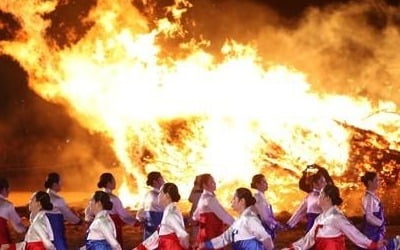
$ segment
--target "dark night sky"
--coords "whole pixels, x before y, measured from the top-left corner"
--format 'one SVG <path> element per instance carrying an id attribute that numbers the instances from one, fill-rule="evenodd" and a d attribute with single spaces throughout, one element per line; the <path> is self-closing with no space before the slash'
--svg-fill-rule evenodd
<path id="1" fill-rule="evenodd" d="M 97 147 L 90 146 L 104 139 L 100 136 L 91 134 L 70 118 L 63 107 L 45 101 L 28 88 L 26 73 L 13 59 L 6 55 L 0 55 L 0 167 L 6 176 L 18 178 L 22 170 L 32 166 L 45 169 L 52 168 L 63 168 L 67 165 L 73 167 L 70 162 L 62 162 L 53 155 L 63 152 L 68 146 L 65 142 L 76 141 L 89 147 L 93 156 L 97 157 L 106 165 L 111 165 L 115 159 L 110 156 L 110 149 L 106 147 Z M 310 0 L 306 1 L 296 0 L 247 0 L 241 2 L 256 3 L 261 8 L 270 8 L 277 12 L 281 19 L 290 24 L 296 23 L 306 9 L 313 6 L 323 7 L 327 5 L 350 2 L 345 0 Z M 62 31 L 59 32 L 57 23 L 66 23 L 66 25 L 76 25 L 75 20 L 76 13 L 84 13 L 95 0 L 86 1 L 84 6 L 77 0 L 71 0 L 68 5 L 58 8 L 58 12 L 48 15 L 54 22 L 49 32 L 58 34 L 59 43 L 63 43 Z M 0 24 L 5 23 L 8 29 L 0 25 L 0 40 L 7 40 L 12 39 L 14 33 L 9 31 L 20 28 L 18 24 L 8 13 L 0 12 Z M 228 6 L 236 0 L 218 0 L 194 0 L 194 12 L 210 11 L 212 10 L 203 10 L 197 7 L 201 3 L 204 7 L 204 2 L 212 3 L 215 8 Z M 223 24 L 215 23 L 214 31 L 223 32 Z M 33 157 L 39 150 L 42 155 L 47 155 L 43 161 Z M 387 4 L 398 6 L 400 1 L 386 0 Z M 42 146 L 44 141 L 47 146 Z"/>

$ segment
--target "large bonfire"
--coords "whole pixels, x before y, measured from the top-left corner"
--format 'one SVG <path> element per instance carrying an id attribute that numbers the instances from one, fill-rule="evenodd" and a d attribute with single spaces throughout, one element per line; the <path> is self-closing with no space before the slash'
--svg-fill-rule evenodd
<path id="1" fill-rule="evenodd" d="M 140 11 L 130 0 L 97 0 L 88 12 L 75 15 L 83 30 L 65 29 L 63 45 L 51 31 L 58 28 L 51 22 L 58 8 L 73 1 L 50 1 L 34 0 L 24 1 L 2 0 L 0 8 L 4 13 L 11 13 L 20 26 L 13 40 L 0 42 L 0 52 L 14 57 L 28 73 L 30 87 L 45 100 L 65 106 L 72 117 L 91 132 L 103 134 L 108 140 L 125 174 L 119 193 L 125 203 L 135 207 L 144 191 L 146 174 L 154 170 L 161 171 L 167 180 L 178 184 L 185 196 L 190 191 L 195 175 L 206 172 L 212 173 L 217 181 L 220 198 L 227 203 L 235 186 L 248 186 L 252 175 L 260 172 L 266 174 L 271 188 L 269 195 L 277 210 L 292 209 L 295 204 L 287 204 L 287 197 L 298 197 L 298 179 L 307 164 L 317 163 L 327 168 L 339 186 L 348 191 L 359 186 L 358 177 L 366 170 L 380 171 L 389 185 L 397 182 L 400 161 L 398 140 L 400 119 L 396 102 L 383 98 L 372 98 L 361 93 L 337 94 L 313 87 L 312 83 L 318 84 L 318 75 L 298 69 L 293 59 L 277 58 L 278 52 L 274 54 L 275 60 L 260 54 L 256 43 L 246 44 L 228 38 L 217 54 L 206 49 L 213 42 L 198 37 L 187 39 L 189 33 L 183 24 L 184 16 L 194 6 L 185 0 L 175 0 L 175 3 L 163 9 L 164 16 L 149 20 L 155 4 L 143 0 Z M 349 13 L 357 14 L 359 8 L 368 8 L 366 3 L 342 16 L 333 11 L 319 27 L 333 32 L 327 23 L 346 18 Z M 318 55 L 311 53 L 303 56 L 319 65 Z M 399 33 L 388 28 L 385 32 L 392 32 L 393 37 L 399 37 Z M 284 39 L 281 32 L 276 34 L 275 40 Z M 311 25 L 305 21 L 303 32 Z M 293 32 L 293 40 L 302 35 Z M 310 37 L 310 44 L 314 44 L 316 37 Z M 367 75 L 357 79 L 367 79 Z M 319 81 L 330 79 L 321 77 Z M 318 15 L 314 9 L 311 14 Z"/>

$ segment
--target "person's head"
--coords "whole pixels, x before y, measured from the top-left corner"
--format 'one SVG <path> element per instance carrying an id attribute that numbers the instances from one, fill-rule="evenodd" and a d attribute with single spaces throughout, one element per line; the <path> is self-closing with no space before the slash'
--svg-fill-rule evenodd
<path id="1" fill-rule="evenodd" d="M 200 177 L 200 184 L 201 188 L 210 192 L 214 192 L 216 189 L 216 184 L 214 179 L 211 174 L 205 173 L 207 174 L 202 174 Z"/>
<path id="2" fill-rule="evenodd" d="M 51 189 L 57 192 L 59 192 L 61 189 L 61 184 L 60 177 L 58 173 L 53 172 L 48 174 L 44 184 L 44 187 L 47 189 Z"/>
<path id="3" fill-rule="evenodd" d="M 377 190 L 379 186 L 379 178 L 376 172 L 371 172 L 367 171 L 361 178 L 361 180 L 367 189 L 373 191 Z"/>
<path id="4" fill-rule="evenodd" d="M 231 205 L 234 210 L 240 213 L 245 209 L 250 206 L 254 205 L 256 202 L 256 201 L 251 192 L 249 189 L 241 187 L 243 188 L 240 188 L 236 189 L 234 196 L 231 202 Z"/>
<path id="5" fill-rule="evenodd" d="M 90 211 L 96 214 L 101 211 L 104 210 L 111 210 L 113 206 L 113 203 L 111 202 L 109 194 L 103 191 L 96 191 L 93 196 L 90 202 Z"/>
<path id="6" fill-rule="evenodd" d="M 319 198 L 319 204 L 322 209 L 325 209 L 330 207 L 334 205 L 341 205 L 343 201 L 340 195 L 339 189 L 336 186 L 332 185 L 326 185 L 322 191 L 321 192 Z"/>
<path id="7" fill-rule="evenodd" d="M 266 180 L 265 176 L 262 174 L 257 174 L 252 177 L 251 188 L 256 189 L 262 192 L 264 192 L 268 190 L 268 182 Z"/>
<path id="8" fill-rule="evenodd" d="M 202 175 L 197 175 L 195 178 L 193 185 L 193 189 L 196 190 L 202 190 L 201 183 L 200 184 L 201 176 Z"/>
<path id="9" fill-rule="evenodd" d="M 29 203 L 29 209 L 30 211 L 35 213 L 41 210 L 44 210 L 49 211 L 53 209 L 53 205 L 51 202 L 49 194 L 43 191 L 37 191 L 39 192 L 35 192 L 32 196 Z"/>
<path id="10" fill-rule="evenodd" d="M 146 183 L 147 185 L 157 189 L 160 189 L 163 184 L 165 183 L 163 178 L 160 172 L 155 171 L 151 171 L 147 176 L 147 180 Z"/>
<path id="11" fill-rule="evenodd" d="M 115 189 L 116 185 L 115 179 L 113 175 L 110 173 L 102 173 L 97 184 L 98 188 L 103 188 L 111 190 Z"/>
<path id="12" fill-rule="evenodd" d="M 7 179 L 4 178 L 0 178 L 0 195 L 5 196 L 3 197 L 8 197 L 10 191 L 9 190 L 9 184 L 7 180 Z"/>
<path id="13" fill-rule="evenodd" d="M 161 206 L 165 207 L 172 202 L 178 202 L 180 199 L 180 195 L 178 189 L 178 187 L 173 183 L 165 183 L 161 188 L 160 192 L 158 196 L 158 202 Z"/>
<path id="14" fill-rule="evenodd" d="M 317 173 L 311 176 L 311 180 L 313 188 L 318 190 L 322 190 L 327 184 L 327 182 L 324 175 L 320 172 L 317 172 Z"/>

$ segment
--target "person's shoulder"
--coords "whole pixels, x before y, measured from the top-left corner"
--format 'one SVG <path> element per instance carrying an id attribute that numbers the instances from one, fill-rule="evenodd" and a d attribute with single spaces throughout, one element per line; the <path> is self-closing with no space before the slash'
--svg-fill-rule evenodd
<path id="1" fill-rule="evenodd" d="M 10 206 L 14 207 L 13 203 L 10 201 L 6 199 L 0 199 L 0 206 L 4 206 L 9 207 Z"/>

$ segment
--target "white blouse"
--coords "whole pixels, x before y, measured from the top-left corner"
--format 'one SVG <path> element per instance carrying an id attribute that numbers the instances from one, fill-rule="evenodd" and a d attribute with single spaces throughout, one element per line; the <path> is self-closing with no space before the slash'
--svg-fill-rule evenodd
<path id="1" fill-rule="evenodd" d="M 275 219 L 273 213 L 272 207 L 268 202 L 265 197 L 264 193 L 260 192 L 262 191 L 257 190 L 257 191 L 254 195 L 256 202 L 254 205 L 255 210 L 260 217 L 262 221 L 266 223 L 271 229 L 275 228 L 278 223 Z"/>
<path id="2" fill-rule="evenodd" d="M 101 210 L 103 211 L 98 212 L 95 217 L 88 230 L 87 240 L 105 240 L 109 243 L 112 248 L 113 249 L 117 250 L 121 250 L 121 246 L 119 244 L 116 239 L 116 231 L 114 223 L 106 210 Z"/>
<path id="3" fill-rule="evenodd" d="M 297 225 L 300 220 L 306 216 L 306 214 L 311 213 L 321 214 L 322 210 L 319 206 L 318 201 L 320 191 L 315 189 L 310 193 L 306 196 L 306 197 L 298 207 L 294 213 L 288 221 L 287 224 L 290 228 L 292 228 Z"/>
<path id="4" fill-rule="evenodd" d="M 20 217 L 17 213 L 13 204 L 4 197 L 5 196 L 0 195 L 0 216 L 10 222 L 10 223 L 16 232 L 21 233 L 25 232 L 26 230 L 25 226 L 24 226 Z"/>
<path id="5" fill-rule="evenodd" d="M 166 235 L 173 233 L 175 233 L 179 240 L 181 246 L 186 249 L 189 247 L 189 234 L 186 232 L 183 217 L 181 213 L 174 202 L 168 205 L 165 209 L 163 215 L 159 230 L 154 232 L 151 236 L 141 243 L 147 249 L 154 249 L 158 247 L 159 236 Z"/>
<path id="6" fill-rule="evenodd" d="M 144 212 L 148 211 L 159 212 L 163 212 L 163 208 L 159 205 L 158 201 L 158 197 L 160 190 L 153 188 L 153 189 L 147 192 L 144 198 L 143 205 L 142 203 L 142 207 L 138 212 L 136 218 L 140 221 L 144 221 L 145 217 L 145 216 Z"/>
<path id="7" fill-rule="evenodd" d="M 380 206 L 381 201 L 380 200 L 375 194 L 369 191 L 367 191 L 363 198 L 362 203 L 363 210 L 366 217 L 367 222 L 375 226 L 379 227 L 383 225 L 384 224 L 384 220 L 377 217 L 372 213 L 377 212 L 379 212 Z"/>
<path id="8" fill-rule="evenodd" d="M 49 195 L 54 208 L 53 207 L 53 212 L 57 213 L 61 213 L 66 221 L 68 221 L 74 224 L 76 224 L 80 222 L 80 218 L 71 211 L 68 206 L 64 199 L 56 192 L 51 189 L 47 189 L 47 192 Z"/>
<path id="9" fill-rule="evenodd" d="M 228 214 L 218 201 L 216 198 L 214 194 L 204 189 L 202 193 L 198 202 L 197 207 L 193 215 L 193 220 L 197 221 L 200 219 L 200 215 L 204 213 L 207 213 L 212 212 L 221 220 L 226 224 L 231 226 L 234 222 L 234 218 L 229 214 Z"/>
<path id="10" fill-rule="evenodd" d="M 25 242 L 29 243 L 30 242 L 39 242 L 41 241 L 44 245 L 46 249 L 56 249 L 52 242 L 54 239 L 54 237 L 49 220 L 46 215 L 46 211 L 41 210 L 34 216 L 30 226 L 25 236 Z"/>
<path id="11" fill-rule="evenodd" d="M 311 248 L 315 243 L 315 237 L 327 238 L 331 238 L 338 237 L 344 235 L 349 239 L 356 245 L 362 248 L 368 248 L 373 242 L 360 232 L 355 226 L 351 224 L 341 211 L 335 206 L 322 213 L 317 217 L 313 226 L 310 230 L 304 237 L 292 244 L 292 247 L 295 249 L 302 250 Z"/>
<path id="12" fill-rule="evenodd" d="M 221 248 L 231 243 L 239 241 L 243 241 L 255 239 L 261 242 L 265 248 L 265 249 L 269 250 L 274 248 L 274 245 L 270 235 L 266 232 L 262 225 L 260 220 L 255 212 L 249 207 L 244 210 L 236 221 L 221 235 L 211 240 L 214 249 Z"/>

